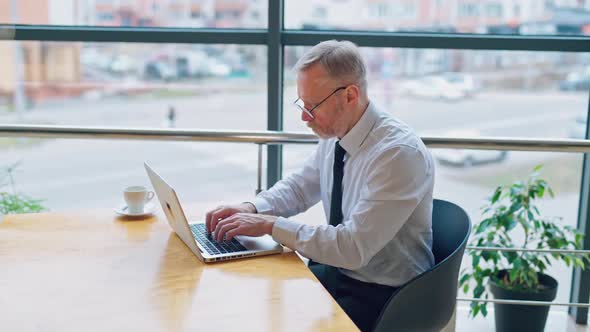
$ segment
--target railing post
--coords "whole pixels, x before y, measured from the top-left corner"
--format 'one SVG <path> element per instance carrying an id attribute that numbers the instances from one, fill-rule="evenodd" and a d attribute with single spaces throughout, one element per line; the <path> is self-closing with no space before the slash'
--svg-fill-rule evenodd
<path id="1" fill-rule="evenodd" d="M 256 145 L 258 145 L 258 152 L 257 173 L 257 188 L 255 192 L 256 196 L 257 195 L 262 191 L 262 167 L 263 149 L 263 145 L 265 145 L 261 143 Z"/>
<path id="2" fill-rule="evenodd" d="M 283 31 L 283 0 L 268 0 L 268 62 L 267 83 L 268 87 L 267 96 L 267 129 L 274 131 L 283 131 L 282 113 L 283 91 L 283 47 L 281 38 Z M 267 149 L 268 156 L 267 163 L 267 187 L 271 187 L 275 183 L 282 178 L 282 145 L 269 145 Z"/>

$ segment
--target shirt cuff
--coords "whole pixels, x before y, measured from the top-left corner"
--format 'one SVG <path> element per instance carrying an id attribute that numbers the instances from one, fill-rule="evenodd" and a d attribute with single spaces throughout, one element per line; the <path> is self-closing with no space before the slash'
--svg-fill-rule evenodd
<path id="1" fill-rule="evenodd" d="M 268 214 L 272 215 L 273 208 L 272 207 L 266 200 L 262 198 L 256 197 L 251 203 L 256 207 L 257 213 L 262 214 Z"/>
<path id="2" fill-rule="evenodd" d="M 273 225 L 272 234 L 272 238 L 277 242 L 281 244 L 294 250 L 296 250 L 295 246 L 297 237 L 297 233 L 300 226 L 300 224 L 289 220 L 283 217 L 279 217 Z"/>

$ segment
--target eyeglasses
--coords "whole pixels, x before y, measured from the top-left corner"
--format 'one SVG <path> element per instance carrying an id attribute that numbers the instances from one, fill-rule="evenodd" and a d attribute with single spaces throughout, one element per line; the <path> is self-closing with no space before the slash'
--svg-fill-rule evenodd
<path id="1" fill-rule="evenodd" d="M 302 98 L 297 98 L 293 103 L 299 110 L 305 113 L 311 118 L 313 119 L 314 117 L 312 113 L 315 110 L 323 103 L 333 95 L 337 92 L 347 88 L 346 86 L 343 86 L 336 89 L 316 105 L 310 109 L 305 108 L 304 103 L 301 99 Z"/>

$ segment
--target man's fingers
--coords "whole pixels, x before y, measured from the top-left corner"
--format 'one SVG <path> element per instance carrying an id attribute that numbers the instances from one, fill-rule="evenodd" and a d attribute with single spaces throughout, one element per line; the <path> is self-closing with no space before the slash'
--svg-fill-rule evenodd
<path id="1" fill-rule="evenodd" d="M 210 228 L 210 232 L 214 232 L 215 231 L 220 220 L 223 220 L 232 215 L 232 209 L 223 207 L 217 210 L 211 215 Z"/>
<path id="2" fill-rule="evenodd" d="M 232 229 L 227 232 L 225 236 L 226 236 L 226 240 L 229 242 L 230 241 L 237 235 L 247 235 L 243 233 L 244 229 L 243 227 L 239 226 L 237 227 Z"/>
<path id="3" fill-rule="evenodd" d="M 213 225 L 212 223 L 214 215 L 219 212 L 222 208 L 222 206 L 218 206 L 218 207 L 208 212 L 207 211 L 205 223 L 207 231 L 210 233 L 214 231 Z"/>
<path id="4" fill-rule="evenodd" d="M 219 225 L 219 228 L 216 233 L 216 241 L 218 242 L 223 241 L 224 235 L 225 237 L 226 232 L 235 228 L 239 227 L 239 223 L 235 222 L 225 222 L 224 220 L 224 223 Z"/>

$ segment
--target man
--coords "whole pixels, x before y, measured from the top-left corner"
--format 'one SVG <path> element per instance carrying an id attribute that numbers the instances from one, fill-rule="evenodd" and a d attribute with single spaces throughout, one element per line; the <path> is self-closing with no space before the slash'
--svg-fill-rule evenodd
<path id="1" fill-rule="evenodd" d="M 260 193 L 253 202 L 220 207 L 206 214 L 206 227 L 218 241 L 229 240 L 237 235 L 260 236 L 268 233 L 278 242 L 311 259 L 310 269 L 360 329 L 364 331 L 371 330 L 382 308 L 396 288 L 433 266 L 431 218 L 434 177 L 434 164 L 431 156 L 421 140 L 408 126 L 387 113 L 380 113 L 367 97 L 366 68 L 357 47 L 351 42 L 331 40 L 323 42 L 315 46 L 301 58 L 295 66 L 299 99 L 295 102 L 301 112 L 302 120 L 321 138 L 318 147 L 305 163 L 301 170 L 280 181 L 267 191 Z M 319 226 L 304 225 L 288 218 L 308 209 L 321 200 L 329 223 Z"/>

